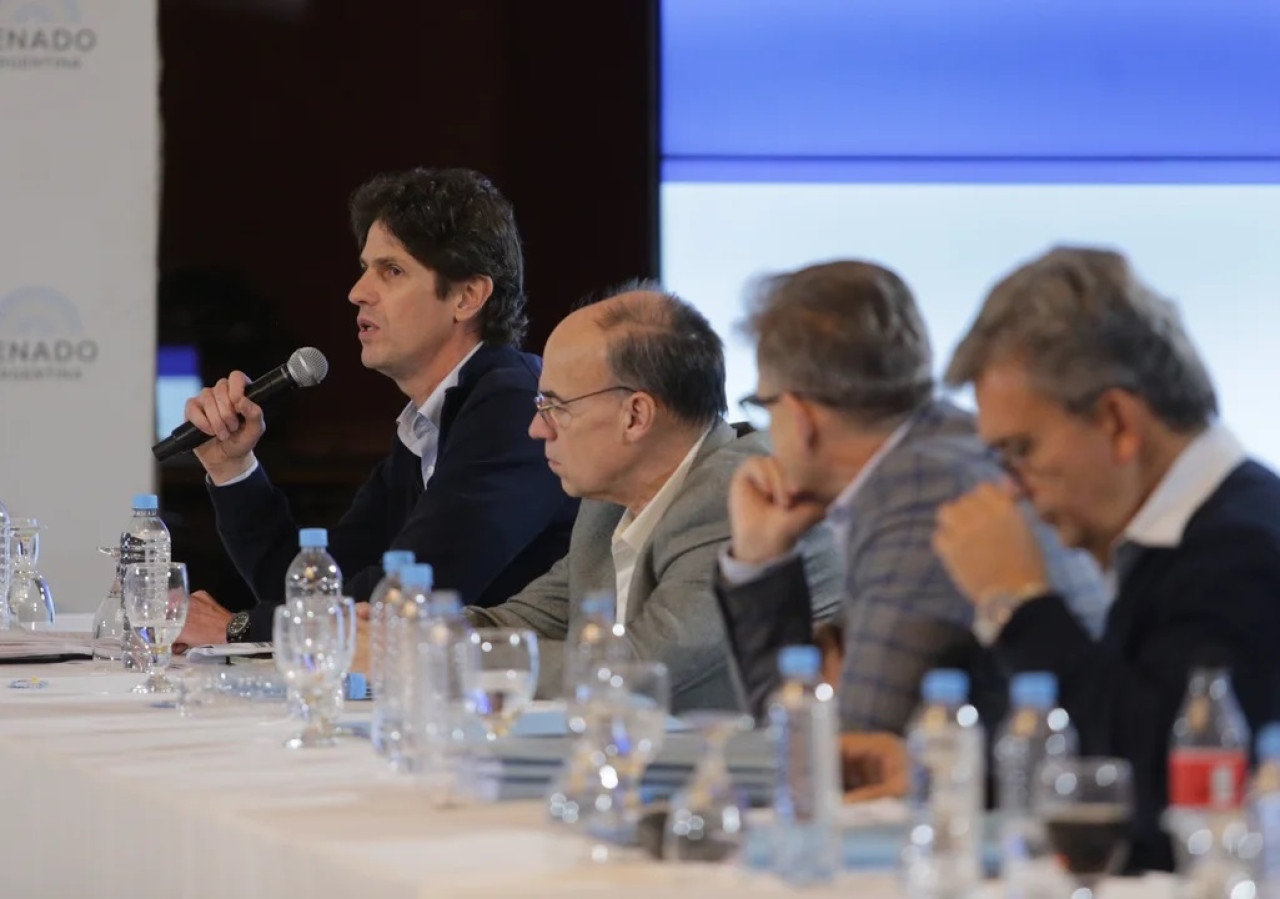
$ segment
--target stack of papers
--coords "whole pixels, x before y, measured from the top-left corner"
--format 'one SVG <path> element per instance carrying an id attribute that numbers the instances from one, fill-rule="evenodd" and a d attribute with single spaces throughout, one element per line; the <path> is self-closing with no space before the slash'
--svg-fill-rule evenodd
<path id="1" fill-rule="evenodd" d="M 507 800 L 542 798 L 559 771 L 570 749 L 570 740 L 565 721 L 564 704 L 559 702 L 537 702 L 532 704 L 518 720 L 509 736 L 483 746 L 476 772 L 485 783 L 483 791 L 493 799 Z M 703 751 L 701 740 L 676 718 L 670 718 L 662 747 L 644 776 L 641 789 L 646 801 L 663 801 L 688 782 Z M 727 744 L 726 759 L 734 785 L 754 804 L 766 802 L 773 786 L 774 770 L 771 749 L 764 733 L 757 731 L 738 735 Z"/>
<path id="2" fill-rule="evenodd" d="M 91 641 L 88 635 L 81 633 L 49 631 L 14 630 L 0 631 L 0 663 L 26 663 L 49 662 L 93 657 Z"/>

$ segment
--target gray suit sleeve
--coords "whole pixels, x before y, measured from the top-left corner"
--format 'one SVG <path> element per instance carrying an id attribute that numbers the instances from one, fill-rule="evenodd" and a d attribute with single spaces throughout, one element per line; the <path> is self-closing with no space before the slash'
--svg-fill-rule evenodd
<path id="1" fill-rule="evenodd" d="M 722 676 L 728 663 L 724 633 L 713 595 L 712 580 L 719 551 L 729 537 L 727 520 L 721 519 L 683 530 L 678 540 L 659 557 L 655 556 L 657 584 L 637 613 L 627 621 L 626 637 L 632 657 L 664 662 L 668 669 L 674 707 L 679 707 L 681 694 L 716 676 Z"/>
<path id="2" fill-rule="evenodd" d="M 467 607 L 466 614 L 473 627 L 529 628 L 538 634 L 539 659 L 538 698 L 558 697 L 563 691 L 563 652 L 570 614 L 568 556 L 557 561 L 546 573 L 528 584 L 522 591 L 498 606 L 489 608 Z"/>

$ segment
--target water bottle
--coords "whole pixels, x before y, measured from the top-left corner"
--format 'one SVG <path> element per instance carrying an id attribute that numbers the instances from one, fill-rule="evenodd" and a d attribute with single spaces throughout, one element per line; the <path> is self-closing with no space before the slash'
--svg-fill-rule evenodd
<path id="1" fill-rule="evenodd" d="M 384 553 L 382 561 L 384 576 L 375 587 L 370 596 L 370 674 L 375 704 L 371 725 L 371 741 L 377 755 L 386 755 L 382 734 L 381 716 L 377 697 L 384 692 L 383 672 L 386 638 L 386 618 L 389 607 L 397 606 L 402 600 L 400 572 L 403 567 L 414 564 L 414 552 L 401 550 L 391 550 Z"/>
<path id="2" fill-rule="evenodd" d="M 1262 728 L 1258 735 L 1256 744 L 1258 767 L 1251 786 L 1249 797 L 1252 832 L 1261 839 L 1257 849 L 1255 869 L 1256 884 L 1259 899 L 1280 899 L 1280 724 L 1272 723 Z"/>
<path id="3" fill-rule="evenodd" d="M 911 780 L 908 803 L 912 820 L 902 858 L 906 892 L 911 899 L 955 899 L 972 895 L 979 885 L 985 781 L 984 737 L 976 709 L 968 703 L 968 677 L 962 670 L 938 669 L 928 672 L 922 683 L 922 703 L 907 727 L 907 748 L 910 760 Z"/>
<path id="4" fill-rule="evenodd" d="M 617 623 L 615 595 L 610 590 L 588 592 L 572 612 L 565 644 L 563 671 L 563 689 L 566 702 L 566 728 L 572 739 L 563 764 L 549 785 L 546 797 L 548 816 L 553 824 L 577 825 L 600 790 L 595 740 L 586 737 L 587 721 L 579 697 L 580 688 L 589 682 L 602 664 L 616 658 L 625 658 L 627 653 L 623 627 Z"/>
<path id="5" fill-rule="evenodd" d="M 401 597 L 394 605 L 385 605 L 385 636 L 383 646 L 383 661 L 380 666 L 381 688 L 375 687 L 375 712 L 380 722 L 383 751 L 394 769 L 406 774 L 414 769 L 410 714 L 412 710 L 418 639 L 430 599 L 433 582 L 433 570 L 429 564 L 411 564 L 400 568 Z"/>
<path id="6" fill-rule="evenodd" d="M 133 496 L 131 515 L 121 535 L 119 569 L 122 584 L 126 573 L 130 565 L 171 562 L 171 537 L 168 529 L 159 516 L 158 509 L 158 497 L 154 494 L 137 494 Z M 145 642 L 141 640 L 129 624 L 127 614 L 127 602 L 125 602 L 122 643 L 123 666 L 128 669 L 140 669 L 145 667 L 148 651 Z"/>
<path id="7" fill-rule="evenodd" d="M 342 592 L 342 574 L 336 562 L 327 550 L 327 530 L 323 528 L 304 528 L 299 531 L 299 551 L 286 571 L 285 590 L 286 600 L 316 596 L 340 596 Z"/>
<path id="8" fill-rule="evenodd" d="M 130 565 L 148 563 L 169 563 L 171 559 L 171 537 L 168 529 L 158 514 L 158 497 L 154 494 L 137 494 L 133 497 L 131 516 L 121 536 L 121 564 L 126 567 Z"/>
<path id="9" fill-rule="evenodd" d="M 8 630 L 11 625 L 8 598 L 10 579 L 10 517 L 4 504 L 0 501 L 0 630 Z"/>
<path id="10" fill-rule="evenodd" d="M 1169 757 L 1169 805 L 1164 821 L 1173 841 L 1182 897 L 1219 897 L 1241 878 L 1242 859 L 1238 855 L 1243 834 L 1247 829 L 1243 807 L 1250 738 L 1249 728 L 1233 693 L 1229 671 L 1218 658 L 1205 654 L 1191 671 L 1187 692 L 1172 729 Z"/>
<path id="11" fill-rule="evenodd" d="M 831 882 L 841 862 L 841 843 L 835 815 L 841 800 L 837 705 L 833 688 L 820 680 L 821 655 L 815 646 L 787 646 L 779 652 L 778 663 L 783 682 L 770 700 L 767 713 L 770 735 L 776 754 L 776 776 L 773 805 L 776 824 L 774 870 L 786 882 L 796 886 Z"/>
<path id="12" fill-rule="evenodd" d="M 586 594 L 574 612 L 565 642 L 564 679 L 564 694 L 571 700 L 583 677 L 592 674 L 592 667 L 616 657 L 626 649 L 621 640 L 622 628 L 616 623 L 616 599 L 611 591 L 594 591 Z"/>
<path id="13" fill-rule="evenodd" d="M 469 640 L 470 628 L 463 614 L 460 595 L 453 591 L 434 591 L 426 603 L 424 623 L 418 631 L 416 667 L 410 705 L 411 729 L 415 737 L 415 770 L 419 773 L 430 801 L 436 807 L 453 806 L 467 797 L 467 746 L 475 720 L 471 712 L 469 689 L 479 668 L 478 648 Z"/>
<path id="14" fill-rule="evenodd" d="M 1055 866 L 1041 822 L 1033 813 L 1034 776 L 1039 765 L 1047 759 L 1076 756 L 1078 739 L 1065 710 L 1057 707 L 1057 679 L 1049 672 L 1026 672 L 1014 676 L 1010 681 L 1011 711 L 997 732 L 995 755 L 997 771 L 997 796 L 1001 817 L 1002 874 L 1008 899 L 1039 899 L 1059 892 Z"/>

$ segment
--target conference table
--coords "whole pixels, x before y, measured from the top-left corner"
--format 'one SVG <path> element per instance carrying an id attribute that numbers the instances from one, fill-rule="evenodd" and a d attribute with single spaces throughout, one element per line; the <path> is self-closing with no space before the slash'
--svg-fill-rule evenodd
<path id="1" fill-rule="evenodd" d="M 584 841 L 546 823 L 543 802 L 480 802 L 452 809 L 434 809 L 411 778 L 391 772 L 363 738 L 342 739 L 335 748 L 286 750 L 281 741 L 297 727 L 281 714 L 181 716 L 169 698 L 130 693 L 142 677 L 100 660 L 51 664 L 0 666 L 0 898 L 93 897 L 224 899 L 231 897 L 469 897 L 654 896 L 676 892 L 693 896 L 784 895 L 795 892 L 769 874 L 734 865 L 685 866 L 653 861 L 590 862 Z M 831 886 L 803 891 L 814 897 L 859 895 L 863 899 L 897 896 L 901 891 L 892 868 L 843 873 Z M 1172 894 L 1168 878 L 1111 881 L 1104 889 L 1107 899 L 1164 899 Z M 999 882 L 984 884 L 983 899 L 1001 896 Z"/>

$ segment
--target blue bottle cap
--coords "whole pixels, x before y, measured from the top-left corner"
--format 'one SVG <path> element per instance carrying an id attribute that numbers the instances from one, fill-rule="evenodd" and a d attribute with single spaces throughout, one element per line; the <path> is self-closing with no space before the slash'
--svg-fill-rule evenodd
<path id="1" fill-rule="evenodd" d="M 432 593 L 427 603 L 427 614 L 431 617 L 447 617 L 459 615 L 462 607 L 460 595 L 456 591 L 446 590 L 439 590 Z"/>
<path id="2" fill-rule="evenodd" d="M 406 550 L 389 550 L 384 553 L 382 557 L 382 564 L 384 572 L 388 574 L 393 574 L 398 573 L 401 568 L 415 563 L 415 556 L 414 552 Z"/>
<path id="3" fill-rule="evenodd" d="M 158 510 L 158 495 L 149 493 L 140 493 L 134 495 L 132 499 L 132 508 L 136 510 L 154 511 Z"/>
<path id="4" fill-rule="evenodd" d="M 363 700 L 367 698 L 368 694 L 368 684 L 366 676 L 360 672 L 350 672 L 346 675 L 345 684 L 345 697 L 349 700 Z"/>
<path id="5" fill-rule="evenodd" d="M 327 536 L 327 529 L 323 528 L 304 528 L 299 530 L 299 544 L 300 548 L 327 548 L 328 541 Z"/>
<path id="6" fill-rule="evenodd" d="M 951 705 L 964 703 L 968 698 L 969 682 L 967 673 L 957 669 L 935 669 L 926 673 L 922 681 L 921 690 L 923 700 L 927 703 L 941 703 Z"/>
<path id="7" fill-rule="evenodd" d="M 1257 736 L 1256 747 L 1259 760 L 1268 761 L 1275 761 L 1280 760 L 1280 723 L 1271 723 L 1262 727 Z"/>
<path id="8" fill-rule="evenodd" d="M 433 583 L 433 570 L 431 565 L 423 563 L 408 564 L 399 570 L 402 587 L 423 592 L 431 590 Z"/>
<path id="9" fill-rule="evenodd" d="M 1058 685 L 1056 676 L 1050 672 L 1035 671 L 1019 673 L 1010 679 L 1010 694 L 1013 707 L 1028 707 L 1040 710 L 1052 709 L 1057 704 Z"/>
<path id="10" fill-rule="evenodd" d="M 784 679 L 795 678 L 803 678 L 810 679 L 816 677 L 820 669 L 821 661 L 821 654 L 816 646 L 808 645 L 794 645 L 783 647 L 778 653 L 778 668 L 781 675 Z"/>

